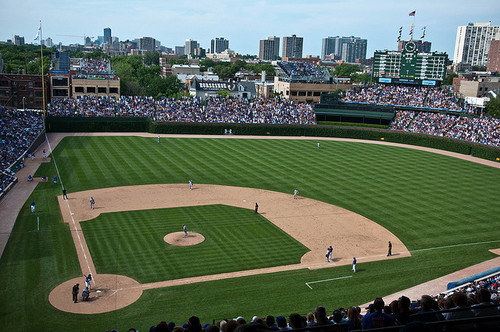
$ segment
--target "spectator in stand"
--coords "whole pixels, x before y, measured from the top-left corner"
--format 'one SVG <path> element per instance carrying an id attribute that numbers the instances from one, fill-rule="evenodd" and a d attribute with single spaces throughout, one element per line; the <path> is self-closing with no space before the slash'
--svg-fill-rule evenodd
<path id="1" fill-rule="evenodd" d="M 382 298 L 375 298 L 373 305 L 374 312 L 365 315 L 362 320 L 362 328 L 367 329 L 380 328 L 392 326 L 394 325 L 394 319 L 390 315 L 383 313 L 384 306 L 384 302 Z"/>
<path id="2" fill-rule="evenodd" d="M 397 300 L 398 306 L 397 312 L 394 316 L 396 323 L 401 324 L 399 325 L 404 325 L 410 322 L 411 321 L 410 316 L 412 313 L 410 309 L 411 302 L 409 298 L 405 296 L 402 296 Z"/>
<path id="3" fill-rule="evenodd" d="M 311 312 L 309 312 L 306 317 L 307 319 L 307 327 L 313 326 L 316 321 L 315 320 L 314 314 Z"/>
<path id="4" fill-rule="evenodd" d="M 301 315 L 297 313 L 291 313 L 289 317 L 289 324 L 291 329 L 299 329 L 307 327 Z"/>
<path id="5" fill-rule="evenodd" d="M 280 331 L 283 331 L 290 330 L 290 328 L 287 323 L 286 318 L 283 316 L 278 316 L 276 319 L 277 326 Z"/>
<path id="6" fill-rule="evenodd" d="M 315 314 L 316 322 L 313 326 L 320 326 L 327 325 L 331 325 L 332 323 L 327 317 L 326 311 L 325 307 L 321 306 L 317 306 L 315 310 Z"/>
<path id="7" fill-rule="evenodd" d="M 360 317 L 359 312 L 356 307 L 350 307 L 347 312 L 348 324 L 348 330 L 350 331 L 354 330 L 361 329 L 361 324 L 362 322 Z"/>
<path id="8" fill-rule="evenodd" d="M 275 331 L 279 330 L 278 326 L 276 325 L 274 316 L 268 315 L 266 318 L 266 324 L 270 329 Z"/>

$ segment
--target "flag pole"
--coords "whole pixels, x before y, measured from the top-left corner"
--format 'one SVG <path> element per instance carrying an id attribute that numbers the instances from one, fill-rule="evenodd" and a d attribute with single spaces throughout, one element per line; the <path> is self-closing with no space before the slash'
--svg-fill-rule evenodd
<path id="1" fill-rule="evenodd" d="M 42 32 L 42 23 L 40 19 L 40 37 L 39 42 L 40 42 L 41 62 L 41 70 L 42 90 L 42 103 L 43 115 L 45 119 L 45 93 L 44 74 L 43 54 L 43 50 L 42 39 L 43 41 Z"/>

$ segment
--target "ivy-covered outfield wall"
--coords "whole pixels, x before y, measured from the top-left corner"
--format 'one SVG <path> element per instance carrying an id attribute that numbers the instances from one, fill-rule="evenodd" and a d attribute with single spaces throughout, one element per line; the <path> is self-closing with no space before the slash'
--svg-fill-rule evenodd
<path id="1" fill-rule="evenodd" d="M 500 156 L 500 148 L 486 146 L 458 140 L 426 135 L 379 129 L 335 126 L 285 125 L 248 124 L 195 123 L 180 123 L 154 122 L 146 118 L 123 118 L 83 117 L 46 117 L 46 132 L 146 132 L 158 134 L 185 134 L 222 135 L 231 130 L 231 134 L 236 135 L 283 136 L 330 137 L 361 139 L 393 142 L 427 147 L 445 150 L 473 156 L 489 160 L 497 160 Z"/>

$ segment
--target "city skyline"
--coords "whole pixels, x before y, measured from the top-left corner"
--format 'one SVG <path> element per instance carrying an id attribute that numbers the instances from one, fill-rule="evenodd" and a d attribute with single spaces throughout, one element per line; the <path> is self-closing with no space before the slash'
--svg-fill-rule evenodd
<path id="1" fill-rule="evenodd" d="M 237 3 L 225 0 L 210 4 L 196 0 L 186 3 L 152 0 L 138 2 L 129 0 L 119 1 L 110 0 L 81 2 L 73 1 L 56 2 L 52 0 L 40 1 L 26 0 L 20 5 L 12 1 L 3 2 L 0 17 L 0 40 L 5 41 L 16 35 L 23 36 L 26 43 L 32 43 L 41 19 L 43 27 L 43 38 L 51 37 L 55 44 L 83 44 L 83 36 L 102 37 L 104 28 L 111 28 L 112 34 L 122 40 L 152 37 L 171 48 L 184 45 L 186 39 L 197 40 L 202 48 L 209 49 L 211 40 L 217 37 L 223 37 L 230 41 L 230 48 L 238 53 L 257 55 L 259 51 L 259 41 L 271 35 L 281 37 L 295 35 L 303 37 L 303 55 L 321 55 L 322 38 L 330 36 L 355 36 L 368 40 L 367 57 L 372 57 L 375 50 L 396 50 L 399 28 L 403 26 L 402 40 L 408 39 L 411 24 L 415 23 L 413 39 L 420 39 L 421 27 L 426 26 L 424 41 L 432 41 L 432 51 L 444 52 L 453 57 L 457 28 L 472 22 L 490 22 L 497 26 L 500 22 L 495 21 L 500 15 L 500 5 L 497 1 L 487 0 L 479 6 L 470 7 L 470 2 L 445 0 L 440 2 L 425 0 L 415 3 L 388 0 L 376 2 L 361 0 L 353 7 L 352 2 L 313 0 L 306 3 L 297 0 L 281 1 L 263 0 L 251 3 Z M 411 11 L 416 11 L 415 17 L 408 16 Z"/>

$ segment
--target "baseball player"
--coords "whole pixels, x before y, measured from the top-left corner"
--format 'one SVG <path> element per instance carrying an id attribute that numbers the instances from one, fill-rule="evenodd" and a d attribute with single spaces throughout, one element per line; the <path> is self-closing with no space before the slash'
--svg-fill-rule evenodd
<path id="1" fill-rule="evenodd" d="M 63 195 L 63 199 L 66 200 L 68 199 L 67 192 L 65 188 L 64 187 L 62 191 Z"/>
<path id="2" fill-rule="evenodd" d="M 55 175 L 54 174 L 53 179 L 54 184 L 57 184 L 57 176 Z"/>
<path id="3" fill-rule="evenodd" d="M 294 199 L 297 199 L 297 196 L 299 192 L 297 188 L 294 190 Z"/>
<path id="4" fill-rule="evenodd" d="M 160 136 L 158 136 L 157 141 L 158 139 L 158 143 L 160 143 Z"/>
<path id="5" fill-rule="evenodd" d="M 189 181 L 189 187 L 191 191 L 193 188 L 193 183 L 191 179 Z"/>
<path id="6" fill-rule="evenodd" d="M 187 227 L 184 223 L 183 225 L 184 237 L 187 237 L 188 233 L 187 231 Z"/>
<path id="7" fill-rule="evenodd" d="M 34 213 L 35 211 L 35 201 L 33 200 L 30 205 L 31 209 L 31 212 Z"/>
<path id="8" fill-rule="evenodd" d="M 43 158 L 46 158 L 47 156 L 45 149 L 44 148 L 42 154 L 43 152 Z"/>
<path id="9" fill-rule="evenodd" d="M 90 291 L 91 287 L 91 283 L 92 277 L 90 273 L 86 276 L 84 273 L 83 275 L 85 278 L 85 282 L 86 286 Z"/>
<path id="10" fill-rule="evenodd" d="M 333 248 L 334 247 L 330 246 L 327 248 L 326 259 L 327 257 L 327 262 L 333 262 L 332 256 Z"/>
<path id="11" fill-rule="evenodd" d="M 90 203 L 91 209 L 94 209 L 95 201 L 93 197 L 90 198 Z"/>
<path id="12" fill-rule="evenodd" d="M 317 143 L 317 148 L 320 149 L 320 142 Z"/>
<path id="13" fill-rule="evenodd" d="M 352 270 L 355 274 L 356 271 L 356 265 L 357 261 L 355 257 L 353 257 Z"/>
<path id="14" fill-rule="evenodd" d="M 388 252 L 387 256 L 392 256 L 392 244 L 389 240 L 388 245 Z"/>

